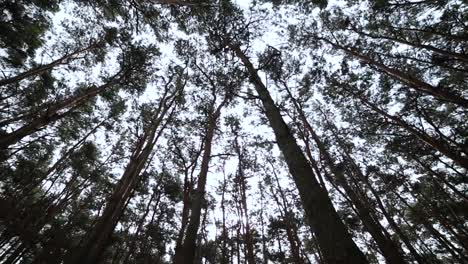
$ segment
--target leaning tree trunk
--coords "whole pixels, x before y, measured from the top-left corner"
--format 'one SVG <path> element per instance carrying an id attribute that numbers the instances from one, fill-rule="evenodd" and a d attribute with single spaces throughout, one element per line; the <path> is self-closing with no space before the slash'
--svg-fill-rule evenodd
<path id="1" fill-rule="evenodd" d="M 141 172 L 149 157 L 157 140 L 165 126 L 167 122 L 161 126 L 164 118 L 174 102 L 174 96 L 162 99 L 159 106 L 156 117 L 152 124 L 148 129 L 143 137 L 139 140 L 122 177 L 115 188 L 102 214 L 98 219 L 96 224 L 91 231 L 88 237 L 85 241 L 84 245 L 71 251 L 66 263 L 70 264 L 87 263 L 92 264 L 99 263 L 100 259 L 109 243 L 109 239 L 113 232 L 131 196 L 139 181 Z M 157 134 L 158 127 L 160 128 Z"/>
<path id="2" fill-rule="evenodd" d="M 375 60 L 369 56 L 360 52 L 357 48 L 348 48 L 333 42 L 329 40 L 324 38 L 319 38 L 322 40 L 331 45 L 335 48 L 342 50 L 348 54 L 355 57 L 364 62 L 374 67 L 378 70 L 406 85 L 421 93 L 429 95 L 441 101 L 450 102 L 460 106 L 464 108 L 468 108 L 468 99 L 457 93 L 453 91 L 447 91 L 446 89 L 434 86 L 428 83 L 406 73 L 398 69 L 390 67 L 386 65 Z"/>
<path id="3" fill-rule="evenodd" d="M 284 156 L 290 172 L 298 189 L 306 215 L 312 230 L 316 235 L 320 248 L 323 253 L 326 262 L 331 264 L 346 263 L 368 263 L 365 256 L 356 245 L 343 222 L 340 219 L 327 193 L 316 180 L 312 169 L 290 130 L 281 115 L 280 111 L 274 102 L 266 87 L 258 75 L 257 71 L 239 46 L 235 46 L 229 43 L 227 45 L 243 63 L 249 72 L 251 81 L 253 84 L 263 105 L 267 117 L 276 137 L 277 143 Z"/>
<path id="4" fill-rule="evenodd" d="M 358 95 L 358 99 L 360 99 L 363 103 L 382 116 L 394 122 L 398 126 L 404 129 L 413 135 L 421 141 L 426 144 L 430 146 L 455 162 L 462 167 L 468 170 L 468 158 L 463 156 L 457 149 L 455 149 L 442 139 L 435 138 L 424 131 L 413 126 L 407 123 L 407 122 L 396 116 L 391 115 L 381 109 L 374 104 L 369 101 L 362 96 Z"/>
<path id="5" fill-rule="evenodd" d="M 59 58 L 47 64 L 39 66 L 21 73 L 15 76 L 13 76 L 0 80 L 0 86 L 2 86 L 10 84 L 17 83 L 25 79 L 39 75 L 54 68 L 54 67 L 67 64 L 71 61 L 76 59 L 76 55 L 89 51 L 93 49 L 97 48 L 99 43 L 94 43 L 84 48 L 78 49 Z"/>
<path id="6" fill-rule="evenodd" d="M 162 190 L 159 190 L 159 185 L 160 187 L 163 176 L 162 174 L 158 179 L 156 186 L 153 190 L 153 192 L 146 206 L 145 212 L 143 214 L 138 223 L 137 228 L 130 243 L 129 244 L 128 249 L 125 255 L 124 259 L 124 263 L 127 263 L 130 258 L 134 253 L 138 243 L 138 239 L 143 229 L 145 221 L 146 221 L 151 209 L 151 205 L 154 199 L 155 200 L 156 200 L 153 211 L 157 210 L 161 197 Z"/>
<path id="7" fill-rule="evenodd" d="M 71 96 L 61 101 L 51 105 L 44 104 L 41 109 L 36 110 L 42 113 L 30 113 L 0 122 L 0 126 L 5 126 L 13 122 L 23 120 L 32 120 L 12 132 L 5 134 L 0 137 L 0 149 L 6 149 L 10 146 L 18 142 L 25 137 L 30 135 L 38 131 L 60 119 L 65 117 L 72 113 L 74 109 L 78 108 L 92 98 L 103 92 L 115 84 L 129 72 L 126 71 L 122 71 L 113 76 L 110 81 L 97 87 L 93 87 L 81 94 L 77 95 Z"/>
<path id="8" fill-rule="evenodd" d="M 413 257 L 417 263 L 424 263 L 426 262 L 423 258 L 417 251 L 414 247 L 409 238 L 394 220 L 387 210 L 383 202 L 378 194 L 372 185 L 368 180 L 363 174 L 361 170 L 351 155 L 347 150 L 344 143 L 340 138 L 337 133 L 334 124 L 330 122 L 326 117 L 325 120 L 331 129 L 330 129 L 338 143 L 343 154 L 345 160 L 350 164 L 349 168 L 354 177 L 350 178 L 355 181 L 356 178 L 363 182 L 367 187 L 374 197 L 378 207 L 381 211 L 385 218 L 389 224 L 389 226 L 393 228 L 395 232 L 400 238 L 408 249 Z"/>
<path id="9" fill-rule="evenodd" d="M 323 157 L 326 164 L 330 169 L 330 170 L 336 178 L 336 180 L 343 188 L 356 208 L 359 217 L 369 233 L 376 242 L 387 263 L 406 263 L 406 262 L 400 248 L 384 233 L 384 229 L 378 221 L 379 220 L 373 218 L 370 212 L 371 208 L 365 204 L 364 199 L 349 185 L 344 175 L 342 170 L 338 169 L 331 155 L 324 144 L 310 124 L 307 119 L 304 112 L 295 99 L 287 86 L 285 86 L 287 92 L 295 107 L 299 114 L 300 118 L 304 124 L 307 130 L 314 140 L 319 150 Z"/>
<path id="10" fill-rule="evenodd" d="M 424 44 L 420 42 L 419 43 L 413 42 L 403 38 L 399 38 L 394 35 L 392 36 L 375 34 L 366 32 L 357 28 L 356 26 L 352 25 L 350 29 L 354 32 L 362 36 L 367 37 L 378 40 L 382 39 L 410 46 L 419 49 L 423 49 L 451 58 L 466 62 L 468 62 L 468 57 L 466 54 L 454 52 L 450 51 L 450 50 L 438 48 L 434 46 L 430 45 Z"/>

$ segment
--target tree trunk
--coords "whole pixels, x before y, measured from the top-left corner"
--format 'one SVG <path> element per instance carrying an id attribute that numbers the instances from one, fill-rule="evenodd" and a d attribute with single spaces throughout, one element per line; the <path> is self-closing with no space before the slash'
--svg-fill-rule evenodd
<path id="1" fill-rule="evenodd" d="M 267 255 L 266 239 L 265 234 L 265 226 L 263 213 L 264 211 L 264 196 L 262 183 L 260 181 L 259 185 L 260 193 L 260 200 L 261 198 L 260 205 L 260 216 L 261 228 L 262 248 L 262 264 L 268 264 Z"/>
<path id="2" fill-rule="evenodd" d="M 108 120 L 105 119 L 99 123 L 94 127 L 80 139 L 71 147 L 64 153 L 60 157 L 57 161 L 56 160 L 50 168 L 42 175 L 26 186 L 24 190 L 22 190 L 23 195 L 21 197 L 19 201 L 20 202 L 24 200 L 34 194 L 32 191 L 39 186 L 41 186 L 42 182 L 50 176 L 55 171 L 61 166 L 65 159 L 66 159 L 73 153 L 93 134 Z M 51 183 L 54 184 L 55 180 Z"/>
<path id="3" fill-rule="evenodd" d="M 406 262 L 400 248 L 396 245 L 384 231 L 384 227 L 382 227 L 378 220 L 373 218 L 370 212 L 371 208 L 364 204 L 365 199 L 361 198 L 352 188 L 344 177 L 344 175 L 335 168 L 332 169 L 335 176 L 340 183 L 340 184 L 346 192 L 357 209 L 358 215 L 367 231 L 371 234 L 372 237 L 376 242 L 379 248 L 387 263 L 406 263 Z"/>
<path id="4" fill-rule="evenodd" d="M 290 245 L 291 253 L 294 263 L 299 264 L 305 264 L 304 260 L 301 255 L 299 240 L 296 232 L 297 228 L 292 219 L 292 214 L 291 207 L 288 203 L 285 195 L 280 183 L 276 172 L 274 167 L 272 171 L 274 176 L 279 193 L 282 201 L 280 202 L 277 195 L 271 185 L 272 196 L 276 203 L 278 207 L 281 217 L 285 224 L 285 229 L 288 241 Z"/>
<path id="5" fill-rule="evenodd" d="M 229 47 L 243 63 L 249 72 L 251 81 L 254 85 L 259 97 L 262 102 L 267 117 L 276 137 L 277 143 L 284 156 L 290 172 L 297 186 L 311 229 L 315 233 L 326 262 L 331 264 L 346 263 L 368 263 L 365 256 L 356 245 L 348 232 L 346 227 L 340 219 L 328 195 L 314 178 L 314 174 L 312 170 L 289 128 L 284 121 L 278 108 L 271 97 L 266 87 L 258 75 L 257 71 L 247 57 L 238 46 L 228 43 Z"/>
<path id="6" fill-rule="evenodd" d="M 440 244 L 444 246 L 448 251 L 452 252 L 452 254 L 455 258 L 459 258 L 461 262 L 466 261 L 464 262 L 468 261 L 468 257 L 466 257 L 463 251 L 457 247 L 449 240 L 443 235 L 435 228 L 433 227 L 432 223 L 429 222 L 426 217 L 425 217 L 417 210 L 406 201 L 401 195 L 396 192 L 393 192 L 399 199 L 402 203 L 406 205 L 413 213 L 416 217 L 430 233 L 434 236 L 436 240 L 438 240 Z M 458 254 L 458 255 L 454 252 L 455 250 Z"/>
<path id="7" fill-rule="evenodd" d="M 226 176 L 223 169 L 223 178 L 222 191 L 221 200 L 222 220 L 222 231 L 221 238 L 222 242 L 221 247 L 221 264 L 228 264 L 229 262 L 229 255 L 228 257 L 229 251 L 227 246 L 228 238 L 228 233 L 226 225 L 226 216 L 225 197 L 227 181 L 226 180 Z"/>
<path id="8" fill-rule="evenodd" d="M 346 148 L 345 145 L 339 137 L 335 130 L 336 130 L 334 124 L 329 122 L 328 118 L 324 118 L 330 127 L 332 132 L 344 154 L 345 160 L 350 163 L 350 168 L 355 177 L 365 183 L 367 187 L 371 192 L 374 197 L 379 209 L 380 209 L 386 220 L 403 242 L 417 262 L 421 264 L 426 263 L 426 262 L 416 250 L 408 237 L 398 225 L 393 218 L 386 209 L 380 197 L 372 185 L 362 173 L 360 168 L 355 162 L 353 158 Z M 321 109 L 322 114 L 324 114 Z"/>
<path id="9" fill-rule="evenodd" d="M 6 264 L 12 264 L 16 263 L 16 262 L 22 255 L 27 248 L 25 244 L 22 243 L 19 247 L 17 247 L 13 253 L 3 262 L 1 263 Z"/>
<path id="10" fill-rule="evenodd" d="M 370 212 L 371 208 L 364 203 L 365 199 L 358 194 L 353 189 L 348 183 L 343 173 L 343 170 L 338 169 L 326 147 L 308 121 L 306 116 L 287 86 L 285 85 L 286 90 L 306 128 L 316 143 L 317 146 L 327 165 L 335 176 L 336 180 L 343 188 L 356 208 L 358 215 L 366 228 L 376 242 L 387 263 L 406 263 L 404 257 L 400 248 L 385 234 L 384 229 L 378 221 L 377 219 L 373 218 Z"/>
<path id="11" fill-rule="evenodd" d="M 398 225 L 393 218 L 388 212 L 385 207 L 382 201 L 377 193 L 370 183 L 364 179 L 363 179 L 376 199 L 377 204 L 383 214 L 387 220 L 389 224 L 407 247 L 411 254 L 419 264 L 423 264 L 426 263 L 426 262 L 413 246 L 412 242 L 408 237 Z M 359 170 L 358 174 L 362 174 Z"/>
<path id="12" fill-rule="evenodd" d="M 387 263 L 406 263 L 406 262 L 400 248 L 387 236 L 383 232 L 384 229 L 376 218 L 375 220 L 370 213 L 371 208 L 364 203 L 365 199 L 358 194 L 348 183 L 343 173 L 343 170 L 338 169 L 330 154 L 325 146 L 313 129 L 309 123 L 305 120 L 306 125 L 312 137 L 316 143 L 326 163 L 335 177 L 337 182 L 341 185 L 356 208 L 359 217 L 368 231 L 376 242 Z M 305 115 L 300 111 L 302 118 L 305 119 Z"/>
<path id="13" fill-rule="evenodd" d="M 69 258 L 65 263 L 70 264 L 87 263 L 94 264 L 99 262 L 101 257 L 109 243 L 109 239 L 113 232 L 133 192 L 139 181 L 139 176 L 151 153 L 156 142 L 167 123 L 163 124 L 161 129 L 156 133 L 168 111 L 174 102 L 175 95 L 161 99 L 155 119 L 142 138 L 138 142 L 122 177 L 117 184 L 102 214 L 98 219 L 85 242 L 81 247 L 71 251 Z"/>
<path id="14" fill-rule="evenodd" d="M 206 183 L 209 167 L 209 163 L 211 159 L 211 153 L 212 143 L 217 125 L 217 122 L 221 112 L 222 107 L 227 103 L 226 97 L 221 104 L 216 109 L 216 110 L 210 113 L 208 122 L 209 122 L 204 141 L 204 148 L 200 172 L 197 183 L 197 187 L 193 194 L 190 217 L 186 232 L 185 238 L 181 249 L 175 252 L 174 261 L 175 264 L 194 264 L 197 246 L 196 244 L 198 231 L 200 223 L 201 212 L 204 200 Z"/>
<path id="15" fill-rule="evenodd" d="M 155 187 L 153 193 L 150 198 L 150 199 L 147 204 L 145 211 L 143 215 L 140 219 L 137 226 L 137 230 L 135 231 L 133 239 L 131 241 L 128 249 L 124 259 L 124 263 L 127 263 L 129 259 L 135 251 L 137 244 L 138 237 L 143 228 L 145 222 L 147 217 L 150 213 L 151 205 L 154 199 L 156 199 L 156 203 L 155 203 L 153 211 L 156 211 L 159 203 L 161 194 L 161 190 L 159 190 L 159 186 L 160 186 L 162 180 L 163 174 L 161 174 Z"/>
<path id="16" fill-rule="evenodd" d="M 243 214 L 245 218 L 245 241 L 247 253 L 246 255 L 247 263 L 250 264 L 255 264 L 255 254 L 254 250 L 253 239 L 251 231 L 250 222 L 247 205 L 246 188 L 247 190 L 246 181 L 246 177 L 244 173 L 244 167 L 243 169 L 244 164 L 243 155 L 241 148 L 238 141 L 238 135 L 236 134 L 234 142 L 234 148 L 236 153 L 238 157 L 238 173 L 237 173 L 239 192 L 241 200 L 242 206 Z"/>
<path id="17" fill-rule="evenodd" d="M 193 184 L 192 180 L 194 179 L 189 179 L 189 175 L 188 168 L 185 168 L 184 182 L 183 195 L 183 201 L 181 223 L 181 227 L 178 234 L 176 241 L 175 252 L 180 252 L 178 251 L 182 250 L 184 236 L 187 225 L 189 219 L 190 205 L 190 196 L 193 191 Z M 197 155 L 198 159 L 199 155 Z"/>

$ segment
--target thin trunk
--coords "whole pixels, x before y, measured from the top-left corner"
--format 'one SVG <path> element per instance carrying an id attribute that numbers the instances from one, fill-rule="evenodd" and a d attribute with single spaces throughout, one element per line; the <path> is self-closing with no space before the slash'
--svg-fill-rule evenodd
<path id="1" fill-rule="evenodd" d="M 145 261 L 142 262 L 144 263 L 148 263 L 150 258 L 150 251 L 149 242 L 150 232 L 146 231 L 144 236 L 141 240 L 142 244 L 140 247 L 140 255 L 144 256 Z M 150 223 L 149 221 L 148 227 L 153 226 L 158 207 L 160 196 L 159 196 L 157 202 L 153 208 L 153 212 L 151 216 Z M 164 215 L 163 211 L 161 209 L 160 212 L 157 218 L 156 219 L 156 225 L 154 226 L 159 226 L 161 220 Z"/>
<path id="2" fill-rule="evenodd" d="M 80 147 L 88 138 L 90 136 L 96 132 L 98 128 L 102 126 L 108 119 L 105 119 L 99 123 L 84 136 L 79 140 L 63 154 L 60 157 L 44 174 L 43 176 L 39 177 L 39 179 L 35 180 L 28 186 L 26 188 L 23 192 L 24 193 L 20 201 L 22 201 L 35 193 L 32 192 L 38 185 L 41 186 L 42 182 L 61 166 L 65 159 L 66 159 Z M 47 190 L 44 195 L 49 192 Z M 52 183 L 52 186 L 55 181 L 55 179 Z M 49 189 L 53 187 L 51 186 Z"/>
<path id="3" fill-rule="evenodd" d="M 400 248 L 383 232 L 384 228 L 380 224 L 377 219 L 373 218 L 370 212 L 371 208 L 365 204 L 364 199 L 349 185 L 347 180 L 344 175 L 343 171 L 337 167 L 330 154 L 323 143 L 315 133 L 310 126 L 310 132 L 331 171 L 336 178 L 336 181 L 341 185 L 356 208 L 357 211 L 360 218 L 367 230 L 376 242 L 382 254 L 388 263 L 406 263 L 406 262 Z"/>
<path id="4" fill-rule="evenodd" d="M 261 228 L 262 248 L 262 264 L 268 264 L 267 255 L 266 241 L 265 232 L 265 225 L 263 216 L 264 206 L 264 201 L 263 186 L 259 186 L 260 192 L 260 216 Z"/>
<path id="5" fill-rule="evenodd" d="M 201 166 L 200 173 L 198 178 L 197 187 L 193 194 L 190 217 L 184 241 L 181 249 L 175 253 L 174 262 L 176 264 L 193 264 L 197 246 L 196 244 L 198 231 L 200 223 L 201 212 L 205 194 L 205 190 L 210 161 L 211 159 L 211 153 L 212 143 L 217 125 L 217 122 L 221 112 L 222 107 L 227 103 L 226 97 L 221 104 L 217 107 L 215 111 L 211 112 L 209 116 L 208 125 L 204 141 L 204 149 Z"/>
<path id="6" fill-rule="evenodd" d="M 318 263 L 323 264 L 327 263 L 325 262 L 323 254 L 318 244 L 318 241 L 314 233 L 311 234 L 313 245 L 313 246 L 316 252 L 315 252 L 318 257 Z"/>
<path id="7" fill-rule="evenodd" d="M 229 243 L 231 244 L 231 248 L 230 263 L 233 264 L 234 264 L 234 260 L 235 252 L 236 248 L 235 250 L 235 243 L 231 243 L 233 242 Z"/>
<path id="8" fill-rule="evenodd" d="M 258 75 L 257 71 L 239 46 L 235 46 L 229 43 L 229 47 L 243 63 L 249 72 L 251 81 L 254 85 L 256 90 L 265 110 L 266 115 L 275 134 L 278 145 L 284 156 L 290 172 L 296 184 L 312 231 L 317 235 L 317 239 L 326 261 L 331 264 L 346 263 L 368 263 L 365 256 L 356 245 L 348 232 L 346 227 L 340 219 L 327 193 L 316 180 L 312 170 L 289 128 L 286 124 L 281 115 L 280 111 L 269 94 L 268 90 Z"/>
<path id="9" fill-rule="evenodd" d="M 299 122 L 297 122 L 298 136 L 304 143 L 305 145 L 305 152 L 311 167 L 317 176 L 319 182 L 321 187 L 328 192 L 328 191 L 321 173 L 317 163 L 314 158 L 312 154 L 309 137 L 304 129 L 300 126 Z M 301 108 L 301 112 L 299 114 L 299 120 L 302 121 L 304 128 L 306 125 L 306 123 L 304 123 L 305 114 L 303 113 Z M 296 102 L 294 98 L 290 92 L 285 82 L 280 82 L 283 84 L 287 91 L 293 101 L 294 105 Z M 293 120 L 297 120 L 297 116 L 295 115 L 290 115 L 288 112 L 288 116 Z M 304 116 L 304 118 L 301 117 Z"/>
<path id="10" fill-rule="evenodd" d="M 280 234 L 278 233 L 276 233 L 276 238 L 278 245 L 278 250 L 279 256 L 285 256 L 284 252 L 283 251 L 281 241 Z"/>
<path id="11" fill-rule="evenodd" d="M 360 180 L 364 182 L 375 198 L 375 202 L 376 201 L 379 208 L 386 219 L 395 232 L 400 238 L 418 263 L 425 263 L 425 261 L 416 250 L 406 234 L 404 233 L 388 212 L 379 196 L 375 190 L 372 185 L 362 173 L 360 167 L 356 163 L 354 159 L 348 151 L 344 143 L 338 135 L 336 131 L 336 128 L 333 123 L 331 123 L 321 109 L 320 110 L 324 117 L 324 118 L 337 141 L 340 147 L 344 153 L 345 160 L 351 164 L 350 170 L 351 169 L 353 174 Z"/>
<path id="12" fill-rule="evenodd" d="M 274 168 L 273 168 L 272 172 L 274 176 L 282 202 L 282 203 L 278 200 L 277 196 L 274 192 L 273 188 L 271 186 L 272 196 L 278 206 L 281 217 L 285 224 L 285 229 L 288 241 L 290 245 L 291 252 L 294 263 L 301 264 L 305 263 L 300 253 L 300 246 L 297 242 L 298 240 L 295 236 L 295 229 L 297 229 L 296 225 L 291 221 L 292 213 L 291 208 L 287 201 L 286 197 L 284 193 Z"/>
<path id="13" fill-rule="evenodd" d="M 15 264 L 19 257 L 20 258 L 23 253 L 27 248 L 25 244 L 23 242 L 19 247 L 17 247 L 13 253 L 3 262 L 1 263 L 6 264 Z"/>
<path id="14" fill-rule="evenodd" d="M 227 264 L 229 263 L 228 250 L 227 243 L 228 237 L 228 233 L 226 225 L 226 214 L 225 199 L 226 187 L 227 183 L 225 171 L 225 169 L 223 166 L 223 180 L 222 189 L 221 200 L 222 220 L 222 233 L 221 237 L 222 241 L 221 250 L 221 264 Z"/>
<path id="15" fill-rule="evenodd" d="M 428 172 L 435 177 L 435 179 L 439 180 L 442 182 L 456 194 L 461 198 L 468 202 L 468 196 L 457 189 L 454 185 L 447 181 L 444 176 L 439 173 L 435 171 L 426 164 L 421 161 L 418 157 L 412 156 L 412 160 L 413 159 L 423 168 Z"/>
<path id="16" fill-rule="evenodd" d="M 401 27 L 390 25 L 389 24 L 384 26 L 389 30 L 394 32 L 399 29 L 399 34 L 403 35 L 407 35 L 408 33 L 403 31 L 406 31 L 420 33 L 427 35 L 427 34 L 440 36 L 445 38 L 449 40 L 460 42 L 467 42 L 468 40 L 468 35 L 464 31 L 463 33 L 458 35 L 450 34 L 450 32 L 439 32 L 432 30 L 425 29 L 419 28 L 405 27 Z"/>
<path id="17" fill-rule="evenodd" d="M 8 256 L 13 253 L 9 253 L 13 250 L 16 250 L 19 246 L 20 248 L 22 243 L 19 237 L 14 241 L 10 243 L 6 249 L 4 249 L 4 250 L 0 256 L 0 260 L 3 264 L 4 259 L 8 257 Z"/>
<path id="18" fill-rule="evenodd" d="M 417 220 L 419 220 L 426 229 L 433 235 L 435 239 L 449 251 L 455 257 L 453 258 L 458 258 L 461 262 L 468 261 L 468 259 L 462 251 L 454 245 L 443 235 L 435 228 L 433 226 L 425 217 L 421 215 L 421 213 L 408 203 L 401 195 L 396 192 L 393 192 L 399 199 L 404 205 L 412 211 Z"/>
<path id="19" fill-rule="evenodd" d="M 378 206 L 390 225 L 394 230 L 396 234 L 398 234 L 400 238 L 418 263 L 423 264 L 426 262 L 414 247 L 412 242 L 395 221 L 391 215 L 388 212 L 379 196 L 373 187 L 368 181 L 364 180 L 369 189 L 374 196 L 376 200 Z"/>
<path id="20" fill-rule="evenodd" d="M 155 187 L 153 193 L 150 198 L 150 199 L 147 204 L 145 211 L 139 222 L 137 226 L 137 230 L 135 231 L 133 239 L 132 239 L 123 263 L 127 263 L 129 259 L 132 255 L 134 252 L 136 248 L 138 237 L 143 229 L 144 223 L 146 220 L 146 218 L 150 212 L 151 206 L 151 204 L 155 198 L 157 201 L 154 207 L 155 211 L 157 207 L 160 199 L 161 192 L 159 189 L 159 187 L 161 183 L 163 174 L 161 174 Z"/>
<path id="21" fill-rule="evenodd" d="M 240 240 L 241 242 L 240 235 L 241 224 L 239 221 L 237 226 L 236 233 L 236 244 L 237 260 L 237 264 L 241 264 L 241 257 Z"/>
<path id="22" fill-rule="evenodd" d="M 305 151 L 310 164 L 313 169 L 318 177 L 319 182 L 322 188 L 328 192 L 326 185 L 319 167 L 317 162 L 314 158 L 312 154 L 310 142 L 308 136 L 304 133 L 300 133 L 299 135 L 304 143 L 305 145 Z"/>
<path id="23" fill-rule="evenodd" d="M 453 235 L 455 242 L 458 242 L 459 245 L 467 251 L 468 251 L 468 247 L 464 241 L 464 237 L 468 237 L 463 227 L 463 225 L 466 223 L 459 220 L 457 215 L 453 213 L 453 217 L 457 219 L 454 221 L 458 223 L 447 223 L 446 213 L 438 212 L 437 208 L 433 208 L 434 214 L 430 215 L 425 211 L 421 211 L 411 205 L 412 210 L 417 213 L 421 215 L 421 219 L 425 219 L 427 223 L 431 224 L 429 219 L 433 216 L 438 221 L 440 225 L 446 229 L 449 233 Z M 420 200 L 425 203 L 427 207 L 431 207 L 431 199 L 422 193 L 417 193 L 420 195 L 416 195 L 414 191 L 410 193 L 415 200 Z M 458 232 L 463 233 L 461 234 L 457 233 L 453 228 L 453 226 L 459 226 Z M 450 210 L 450 204 L 445 206 Z M 397 194 L 397 195 L 402 199 L 404 198 Z M 407 202 L 404 203 L 410 206 Z"/>
<path id="24" fill-rule="evenodd" d="M 246 177 L 244 173 L 244 167 L 243 169 L 244 164 L 243 155 L 241 148 L 238 141 L 237 133 L 234 140 L 234 148 L 238 158 L 238 178 L 239 192 L 241 199 L 241 203 L 243 211 L 243 214 L 245 218 L 245 241 L 247 253 L 246 255 L 247 263 L 250 264 L 255 264 L 255 255 L 254 250 L 253 239 L 251 231 L 249 215 L 247 205 L 246 188 L 247 190 L 246 181 Z"/>

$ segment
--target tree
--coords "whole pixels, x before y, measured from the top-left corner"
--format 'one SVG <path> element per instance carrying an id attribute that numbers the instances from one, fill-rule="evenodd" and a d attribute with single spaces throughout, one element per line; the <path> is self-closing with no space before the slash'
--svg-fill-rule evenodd
<path id="1" fill-rule="evenodd" d="M 319 185 L 313 177 L 314 174 L 303 153 L 297 144 L 294 138 L 273 101 L 267 89 L 261 80 L 252 64 L 245 54 L 241 50 L 240 46 L 234 46 L 234 44 L 228 43 L 229 47 L 243 63 L 249 72 L 251 80 L 265 108 L 265 112 L 274 131 L 279 146 L 282 151 L 300 194 L 303 202 L 306 213 L 312 229 L 316 234 L 322 251 L 325 257 L 326 261 L 333 263 L 344 263 L 351 260 L 356 263 L 367 263 L 367 261 L 362 253 L 355 244 L 336 212 L 327 194 Z M 332 231 L 326 232 L 329 227 L 333 225 Z M 337 246 L 336 241 L 341 241 Z"/>
<path id="2" fill-rule="evenodd" d="M 72 250 L 69 263 L 77 263 L 85 260 L 90 263 L 97 263 L 101 255 L 107 246 L 109 237 L 114 230 L 120 217 L 138 182 L 141 173 L 149 159 L 153 149 L 158 139 L 164 128 L 171 119 L 175 105 L 183 90 L 183 83 L 176 83 L 175 89 L 171 89 L 171 82 L 167 82 L 165 86 L 163 94 L 155 109 L 144 109 L 142 114 L 144 122 L 149 122 L 143 125 L 144 134 L 137 138 L 130 160 L 120 180 L 116 185 L 112 194 L 101 215 L 97 220 L 95 227 L 91 231 L 83 245 L 80 245 L 80 249 Z M 176 74 L 183 75 L 183 73 L 177 73 Z"/>
<path id="3" fill-rule="evenodd" d="M 191 200 L 190 215 L 185 233 L 185 237 L 183 243 L 180 248 L 175 252 L 174 263 L 193 263 L 195 256 L 197 235 L 200 223 L 201 211 L 204 201 L 206 184 L 211 156 L 211 149 L 221 111 L 231 100 L 236 88 L 236 83 L 228 81 L 227 83 L 223 72 L 213 72 L 213 77 L 207 74 L 206 69 L 204 69 L 195 62 L 195 66 L 201 74 L 200 78 L 206 79 L 211 91 L 211 97 L 208 105 L 201 105 L 201 109 L 206 117 L 206 126 L 203 139 L 203 153 L 200 168 L 200 172 L 197 179 L 197 186 L 191 195 Z M 221 98 L 219 101 L 219 88 L 225 88 L 224 94 L 221 94 Z"/>

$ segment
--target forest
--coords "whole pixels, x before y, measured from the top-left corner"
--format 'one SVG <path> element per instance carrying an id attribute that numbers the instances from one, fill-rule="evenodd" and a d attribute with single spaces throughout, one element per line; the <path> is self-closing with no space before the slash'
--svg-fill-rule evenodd
<path id="1" fill-rule="evenodd" d="M 70 0 L 0 0 L 0 263 L 15 264 L 360 264 L 372 263 L 413 264 L 468 263 L 468 2 L 462 0 Z"/>

